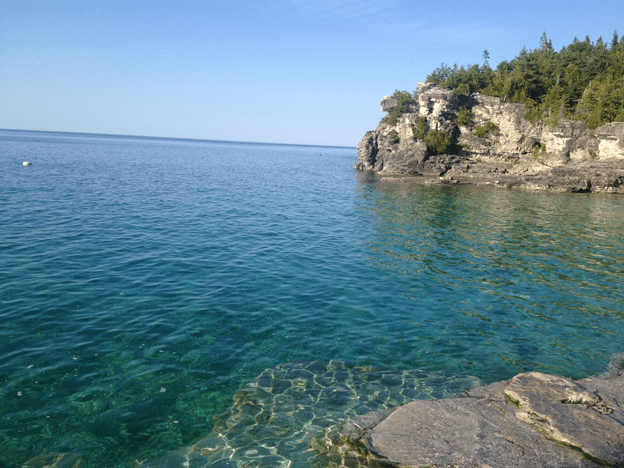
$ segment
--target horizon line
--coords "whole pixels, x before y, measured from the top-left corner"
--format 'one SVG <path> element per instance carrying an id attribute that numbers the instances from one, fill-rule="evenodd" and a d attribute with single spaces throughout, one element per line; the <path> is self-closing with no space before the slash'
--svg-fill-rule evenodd
<path id="1" fill-rule="evenodd" d="M 161 136 L 137 135 L 117 134 L 103 133 L 81 132 L 59 131 L 41 130 L 11 129 L 0 126 L 0 130 L 20 132 L 47 133 L 70 134 L 118 137 L 131 138 L 158 139 L 174 140 L 197 141 L 223 143 L 237 143 L 263 145 L 296 146 L 304 146 L 338 148 L 356 148 L 356 146 L 328 145 L 287 143 L 271 142 L 244 141 L 240 140 L 219 140 L 200 138 L 171 137 Z"/>

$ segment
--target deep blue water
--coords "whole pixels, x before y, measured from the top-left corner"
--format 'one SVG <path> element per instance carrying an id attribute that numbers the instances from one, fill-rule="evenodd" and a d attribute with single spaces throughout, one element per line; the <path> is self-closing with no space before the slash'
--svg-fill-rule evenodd
<path id="1" fill-rule="evenodd" d="M 277 145 L 0 130 L 0 467 L 12 467 L 47 452 L 77 452 L 90 467 L 129 466 L 133 460 L 153 459 L 190 445 L 214 431 L 214 417 L 230 408 L 236 391 L 267 369 L 309 361 L 338 362 L 351 372 L 410 372 L 431 383 L 428 392 L 444 394 L 456 382 L 488 383 L 534 369 L 578 378 L 605 371 L 611 355 L 624 350 L 624 197 L 613 195 L 544 193 L 462 187 L 428 187 L 354 171 L 355 148 Z M 232 466 L 265 466 L 241 461 L 230 455 Z"/>

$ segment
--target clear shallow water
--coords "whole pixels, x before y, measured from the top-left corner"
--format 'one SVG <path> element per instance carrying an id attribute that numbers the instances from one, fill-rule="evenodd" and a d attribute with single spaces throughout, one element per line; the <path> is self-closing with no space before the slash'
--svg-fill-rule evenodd
<path id="1" fill-rule="evenodd" d="M 507 378 L 518 372 L 532 370 L 582 377 L 605 370 L 611 355 L 624 349 L 624 198 L 616 196 L 556 194 L 455 187 L 425 187 L 352 171 L 356 149 L 215 142 L 32 132 L 0 131 L 0 466 L 12 467 L 44 452 L 79 452 L 89 467 L 127 466 L 134 460 L 153 459 L 202 441 L 216 429 L 237 407 L 232 397 L 246 392 L 261 373 L 292 368 L 291 362 L 340 361 L 348 372 L 343 376 L 318 370 L 329 388 L 346 384 L 366 394 L 372 409 L 398 402 L 352 383 L 365 365 L 390 374 L 416 376 L 431 396 L 450 394 L 464 386 Z M 335 408 L 357 411 L 348 398 Z M 323 425 L 300 415 L 304 427 Z M 305 411 L 328 412 L 324 402 Z"/>

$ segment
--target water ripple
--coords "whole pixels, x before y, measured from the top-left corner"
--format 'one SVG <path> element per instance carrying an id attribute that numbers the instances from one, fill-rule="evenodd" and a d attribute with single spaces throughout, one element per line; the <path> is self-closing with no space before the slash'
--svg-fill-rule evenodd
<path id="1" fill-rule="evenodd" d="M 0 131 L 4 172 L 0 172 L 0 320 L 0 466 L 16 466 L 43 452 L 80 452 L 89 467 L 128 466 L 133 460 L 154 458 L 204 438 L 213 428 L 213 417 L 231 406 L 233 394 L 260 373 L 292 361 L 342 360 L 352 366 L 372 366 L 392 372 L 424 372 L 476 377 L 487 383 L 530 369 L 582 377 L 602 369 L 624 341 L 624 241 L 621 236 L 624 200 L 615 196 L 554 194 L 452 187 L 426 187 L 351 171 L 355 149 L 280 146 Z M 33 166 L 22 167 L 22 160 L 33 160 Z"/>

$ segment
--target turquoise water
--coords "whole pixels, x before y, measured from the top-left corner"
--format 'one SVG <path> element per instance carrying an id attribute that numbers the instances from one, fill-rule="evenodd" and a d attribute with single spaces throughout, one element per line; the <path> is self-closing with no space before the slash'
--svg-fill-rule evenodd
<path id="1" fill-rule="evenodd" d="M 529 369 L 581 378 L 605 370 L 611 355 L 624 351 L 624 197 L 607 195 L 529 192 L 460 187 L 426 187 L 351 170 L 357 154 L 353 148 L 274 145 L 1 130 L 0 143 L 0 467 L 12 467 L 47 452 L 78 452 L 89 467 L 128 466 L 135 460 L 152 460 L 212 444 L 203 466 L 329 466 L 332 462 L 313 440 L 296 439 L 314 450 L 279 442 L 295 433 L 326 434 L 342 423 L 341 413 L 355 414 L 400 403 L 402 399 L 451 396 L 470 386 L 506 378 Z M 230 424 L 246 394 L 264 389 L 272 396 L 270 411 L 289 430 L 260 434 L 258 412 L 247 415 L 254 424 Z M 290 387 L 297 389 L 297 405 L 286 412 L 281 402 Z M 236 451 L 254 444 L 269 447 L 264 462 L 259 448 Z M 303 404 L 314 392 L 328 397 Z"/>

